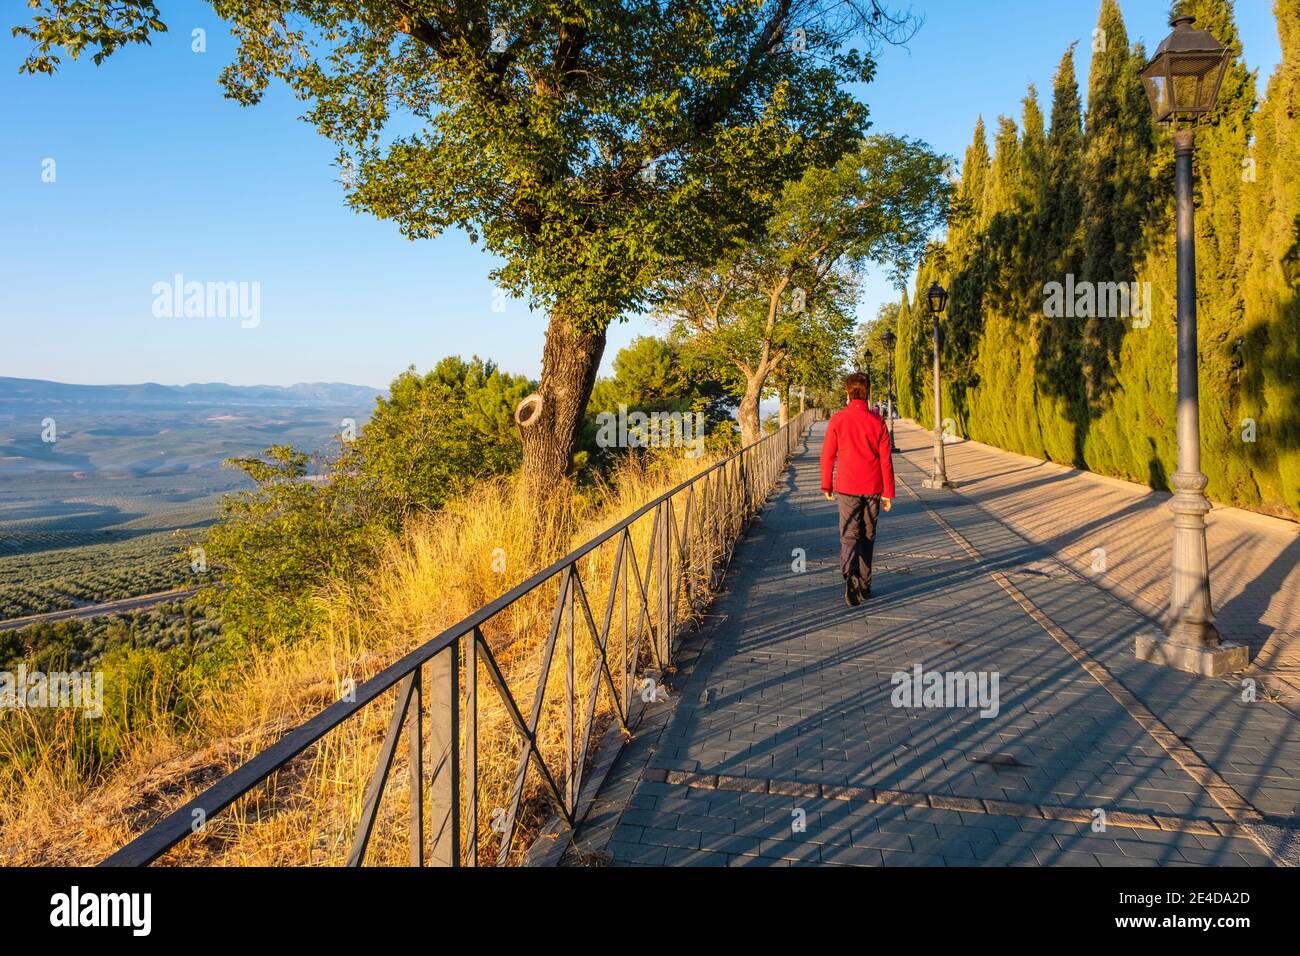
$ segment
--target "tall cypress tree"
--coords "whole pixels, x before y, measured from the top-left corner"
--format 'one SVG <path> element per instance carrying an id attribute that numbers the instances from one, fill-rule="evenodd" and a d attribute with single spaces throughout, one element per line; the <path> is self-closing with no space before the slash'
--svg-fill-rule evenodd
<path id="1" fill-rule="evenodd" d="M 924 391 L 924 360 L 923 343 L 917 323 L 917 317 L 909 302 L 908 292 L 903 290 L 897 321 L 897 339 L 895 347 L 895 379 L 899 405 L 899 414 L 911 418 L 924 425 L 929 421 L 923 411 Z"/>
<path id="2" fill-rule="evenodd" d="M 982 252 L 990 211 L 986 206 L 991 161 L 984 120 L 980 115 L 975 126 L 972 141 L 965 153 L 961 170 L 961 180 L 956 190 L 955 215 L 951 221 L 944 263 L 931 260 L 925 286 L 918 286 L 918 295 L 922 295 L 929 281 L 936 280 L 947 286 L 950 297 L 946 314 L 940 319 L 943 330 L 941 350 L 945 372 L 943 386 L 949 390 L 950 400 L 944 404 L 952 408 L 959 422 L 969 418 L 965 403 L 967 389 L 973 384 L 969 376 L 970 362 L 963 359 L 976 349 L 983 329 L 987 258 Z M 931 331 L 928 319 L 922 319 L 925 342 L 930 343 Z"/>
<path id="3" fill-rule="evenodd" d="M 1021 176 L 1017 192 L 1017 200 L 1025 211 L 1038 209 L 1046 187 L 1047 171 L 1047 142 L 1044 116 L 1039 101 L 1036 87 L 1031 83 L 1022 101 Z M 1033 236 L 1032 241 L 1025 244 L 1026 250 L 1032 250 L 1034 256 L 1038 256 L 1042 249 L 1041 237 Z"/>
<path id="4" fill-rule="evenodd" d="M 1083 247 L 1082 278 L 1095 284 L 1133 282 L 1151 195 L 1150 164 L 1153 141 L 1151 113 L 1137 76 L 1141 66 L 1129 45 L 1123 18 L 1116 0 L 1102 0 L 1093 46 L 1086 119 L 1083 179 Z M 1120 316 L 1095 316 L 1084 321 L 1081 359 L 1090 417 L 1098 416 L 1104 406 L 1107 392 L 1114 386 L 1114 360 L 1127 325 Z"/>
<path id="5" fill-rule="evenodd" d="M 999 116 L 992 161 L 986 181 L 983 208 L 986 223 L 975 260 L 967 266 L 967 273 L 980 276 L 983 310 L 979 340 L 961 351 L 970 359 L 950 377 L 957 411 L 969 409 L 969 435 L 1020 451 L 1039 450 L 1034 391 L 1031 309 L 1040 306 L 1023 295 L 1029 259 L 1027 255 L 1037 218 L 1038 185 L 1042 177 L 1027 173 L 1027 164 L 1041 166 L 1042 119 L 1031 96 L 1025 104 L 1039 144 L 1029 157 L 1014 120 Z M 1027 179 L 1035 183 L 1031 199 Z"/>
<path id="6" fill-rule="evenodd" d="M 1081 245 L 1082 194 L 1080 180 L 1083 152 L 1083 138 L 1081 105 L 1072 47 L 1062 57 L 1054 78 L 1050 126 L 1046 149 L 1047 176 L 1042 204 L 1044 219 L 1042 233 L 1046 256 L 1056 274 L 1077 270 Z"/>
<path id="7" fill-rule="evenodd" d="M 1236 439 L 1249 432 L 1246 418 L 1256 422 L 1256 442 L 1243 442 L 1264 503 L 1284 503 L 1292 512 L 1300 513 L 1300 0 L 1276 0 L 1274 8 L 1283 57 L 1267 86 L 1266 97 L 1255 118 L 1256 138 L 1246 173 L 1254 172 L 1254 182 L 1243 182 L 1243 243 L 1245 258 L 1243 353 L 1237 370 L 1240 381 L 1240 417 L 1233 425 Z"/>
<path id="8" fill-rule="evenodd" d="M 1020 179 L 1016 195 L 1018 227 L 1014 253 L 1014 272 L 1010 280 L 1010 306 L 1013 316 L 1020 318 L 1018 341 L 1020 357 L 1015 381 L 1010 383 L 1017 411 L 1016 432 L 1019 438 L 1018 451 L 1044 458 L 1047 454 L 1042 432 L 1035 369 L 1044 334 L 1043 293 L 1044 276 L 1050 273 L 1050 264 L 1045 258 L 1046 249 L 1040 229 L 1043 222 L 1043 203 L 1047 188 L 1047 136 L 1036 88 L 1031 84 L 1022 102 L 1022 132 L 1020 144 Z"/>
<path id="9" fill-rule="evenodd" d="M 948 243 L 950 254 L 969 255 L 984 224 L 983 202 L 990 159 L 984 120 L 980 115 L 976 123 L 971 144 L 966 148 L 961 169 L 961 178 L 956 190 Z"/>
<path id="10" fill-rule="evenodd" d="M 1081 104 L 1072 47 L 1062 56 L 1053 83 L 1051 121 L 1046 144 L 1046 172 L 1038 233 L 1042 240 L 1044 269 L 1038 282 L 1064 282 L 1067 275 L 1080 272 L 1082 240 L 1082 188 L 1083 138 Z M 1040 426 L 1047 456 L 1056 460 L 1082 466 L 1082 427 L 1076 420 L 1083 403 L 1077 331 L 1073 320 L 1062 315 L 1043 319 L 1036 360 Z"/>

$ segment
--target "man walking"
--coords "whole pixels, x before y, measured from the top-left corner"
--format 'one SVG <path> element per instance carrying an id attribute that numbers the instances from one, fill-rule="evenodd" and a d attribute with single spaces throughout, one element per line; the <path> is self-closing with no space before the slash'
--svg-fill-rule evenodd
<path id="1" fill-rule="evenodd" d="M 879 511 L 891 509 L 895 491 L 888 431 L 881 417 L 869 409 L 867 402 L 870 392 L 869 378 L 861 373 L 853 373 L 844 380 L 848 405 L 831 417 L 826 431 L 821 458 L 821 488 L 827 500 L 836 500 L 838 504 L 841 551 L 840 565 L 845 581 L 845 601 L 852 607 L 870 596 L 874 540 Z"/>

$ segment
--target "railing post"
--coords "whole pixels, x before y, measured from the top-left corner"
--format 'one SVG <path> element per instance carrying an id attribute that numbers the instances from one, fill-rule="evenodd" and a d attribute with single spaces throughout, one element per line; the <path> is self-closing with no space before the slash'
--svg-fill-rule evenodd
<path id="1" fill-rule="evenodd" d="M 459 760 L 458 721 L 459 699 L 458 660 L 459 640 L 430 659 L 430 724 L 429 737 L 432 774 L 429 796 L 432 844 L 431 866 L 459 866 Z"/>
<path id="2" fill-rule="evenodd" d="M 425 844 L 424 826 L 423 755 L 424 739 L 423 726 L 423 664 L 415 669 L 412 698 L 410 706 L 408 733 L 409 784 L 411 792 L 410 799 L 410 866 L 423 868 Z"/>
<path id="3" fill-rule="evenodd" d="M 466 825 L 468 841 L 466 859 L 467 866 L 478 867 L 478 678 L 478 642 L 481 638 L 481 631 L 476 627 L 469 636 L 465 651 L 466 715 L 466 729 L 465 761 L 467 774 L 466 799 Z"/>
<path id="4" fill-rule="evenodd" d="M 660 643 L 659 657 L 665 670 L 671 665 L 669 630 L 671 626 L 670 612 L 671 589 L 669 571 L 670 535 L 668 520 L 667 501 L 658 506 L 660 510 L 660 536 L 657 543 L 659 562 L 657 578 L 660 602 L 660 626 L 658 635 Z"/>
<path id="5" fill-rule="evenodd" d="M 742 525 L 748 514 L 748 495 L 747 478 L 745 466 L 745 455 L 749 449 L 742 448 L 738 459 L 739 495 L 741 519 Z"/>
<path id="6" fill-rule="evenodd" d="M 568 568 L 569 584 L 565 596 L 565 611 L 567 618 L 567 628 L 565 632 L 565 670 L 564 674 L 565 712 L 565 798 L 570 815 L 576 813 L 577 796 L 576 777 L 574 685 L 575 677 L 575 598 L 577 571 L 573 564 Z"/>
<path id="7" fill-rule="evenodd" d="M 620 576 L 621 596 L 621 612 L 622 624 L 621 628 L 620 659 L 622 686 L 623 715 L 630 720 L 631 687 L 636 661 L 629 662 L 629 630 L 628 603 L 629 580 L 633 573 L 633 545 L 630 535 L 624 529 L 622 554 L 623 568 Z"/>

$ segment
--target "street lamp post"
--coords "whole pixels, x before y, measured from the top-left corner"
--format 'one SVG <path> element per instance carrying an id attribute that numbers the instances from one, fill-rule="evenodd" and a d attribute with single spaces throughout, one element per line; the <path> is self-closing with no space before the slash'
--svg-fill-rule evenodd
<path id="1" fill-rule="evenodd" d="M 1211 507 L 1203 492 L 1208 480 L 1201 470 L 1199 420 L 1193 172 L 1194 130 L 1197 119 L 1212 110 L 1231 54 L 1211 34 L 1194 28 L 1195 17 L 1186 16 L 1173 19 L 1173 30 L 1140 73 L 1157 121 L 1173 126 L 1176 197 L 1177 311 L 1177 471 L 1172 475 L 1174 528 L 1170 600 L 1163 637 L 1138 636 L 1135 651 L 1138 659 L 1206 676 L 1217 676 L 1241 669 L 1249 662 L 1245 645 L 1221 642 L 1215 623 L 1210 591 L 1205 516 Z"/>
<path id="2" fill-rule="evenodd" d="M 923 487 L 933 489 L 951 489 L 955 487 L 946 474 L 946 470 L 942 423 L 940 380 L 940 336 L 939 315 L 945 310 L 949 295 L 937 282 L 932 284 L 926 294 L 927 304 L 932 321 L 933 362 L 934 422 L 934 449 L 933 474 L 922 482 Z"/>
<path id="3" fill-rule="evenodd" d="M 894 442 L 894 429 L 893 420 L 894 416 L 893 405 L 894 388 L 893 383 L 894 351 L 896 343 L 896 336 L 892 331 L 886 330 L 882 336 L 882 342 L 887 350 L 887 399 L 886 403 L 887 417 L 887 426 L 890 438 L 890 445 L 891 451 L 896 450 Z"/>
<path id="4" fill-rule="evenodd" d="M 872 393 L 874 390 L 875 384 L 872 374 L 872 364 L 874 357 L 873 351 L 869 349 L 864 349 L 861 360 L 861 364 L 870 384 Z"/>

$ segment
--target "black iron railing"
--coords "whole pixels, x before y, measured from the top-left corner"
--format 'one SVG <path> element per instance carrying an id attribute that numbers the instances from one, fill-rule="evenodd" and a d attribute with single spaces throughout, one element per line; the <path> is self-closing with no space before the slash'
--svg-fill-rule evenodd
<path id="1" fill-rule="evenodd" d="M 380 805 L 398 757 L 403 732 L 407 739 L 409 861 L 411 865 L 478 865 L 493 849 L 496 864 L 509 863 L 517 847 L 530 767 L 537 790 L 549 801 L 567 838 L 585 813 L 600 782 L 587 776 L 598 722 L 631 736 L 634 708 L 656 698 L 659 676 L 672 670 L 674 642 L 683 623 L 695 617 L 717 587 L 738 537 L 773 489 L 792 452 L 818 414 L 809 409 L 779 429 L 679 485 L 384 669 L 169 815 L 102 862 L 111 866 L 147 865 L 186 839 L 207 831 L 209 821 L 394 689 L 396 702 L 362 804 L 347 863 L 361 865 L 381 820 Z M 552 584 L 556 594 L 538 666 L 520 671 L 530 676 L 512 691 L 500 644 L 495 649 L 484 633 L 501 614 L 524 600 L 538 600 Z M 489 695 L 482 694 L 481 676 L 496 696 L 495 717 L 504 716 L 514 756 L 504 804 L 486 809 L 481 805 L 480 731 Z M 612 551 L 599 626 L 593 608 L 592 569 L 601 550 Z M 558 722 L 558 747 L 541 742 L 544 717 Z M 562 643 L 562 679 L 553 672 Z"/>

